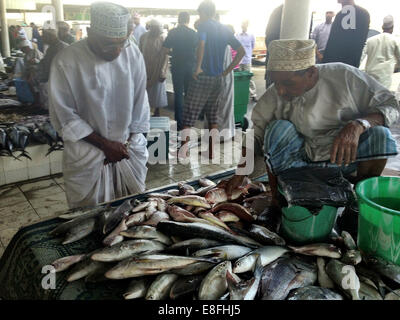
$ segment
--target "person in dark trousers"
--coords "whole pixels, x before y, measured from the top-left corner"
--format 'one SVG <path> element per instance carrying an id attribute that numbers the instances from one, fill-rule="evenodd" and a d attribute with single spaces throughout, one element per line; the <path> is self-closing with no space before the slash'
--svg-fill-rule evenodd
<path id="1" fill-rule="evenodd" d="M 267 47 L 266 62 L 266 66 L 268 65 L 269 55 L 269 50 L 268 48 L 271 42 L 275 40 L 279 40 L 280 38 L 281 23 L 282 19 L 283 9 L 284 5 L 280 5 L 282 6 L 277 7 L 272 13 L 269 19 L 266 31 L 265 39 L 266 49 Z M 272 81 L 270 77 L 269 78 L 269 74 L 266 70 L 265 76 L 266 84 L 266 90 L 272 83 Z"/>
<path id="2" fill-rule="evenodd" d="M 328 42 L 325 51 L 322 63 L 340 62 L 359 68 L 362 54 L 368 35 L 370 22 L 370 16 L 367 10 L 354 4 L 354 0 L 338 0 L 338 3 L 342 4 L 343 10 L 338 13 L 333 24 Z"/>
<path id="3" fill-rule="evenodd" d="M 37 41 L 38 48 L 43 54 L 44 52 L 44 50 L 42 36 L 40 34 L 38 27 L 32 22 L 30 25 L 32 29 L 32 40 L 36 39 Z"/>
<path id="4" fill-rule="evenodd" d="M 190 20 L 190 16 L 188 12 L 181 12 L 178 17 L 178 26 L 170 31 L 163 45 L 166 53 L 171 55 L 171 71 L 174 90 L 175 112 L 175 119 L 177 122 L 177 130 L 179 131 L 183 129 L 183 100 L 188 90 L 189 83 L 193 75 L 196 59 L 196 51 L 198 39 L 196 32 L 188 27 Z"/>

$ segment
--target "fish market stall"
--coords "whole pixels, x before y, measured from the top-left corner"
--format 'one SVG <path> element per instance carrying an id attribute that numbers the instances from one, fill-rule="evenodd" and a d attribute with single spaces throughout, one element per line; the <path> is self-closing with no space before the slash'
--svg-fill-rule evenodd
<path id="1" fill-rule="evenodd" d="M 93 208 L 82 208 L 67 212 L 56 219 L 47 220 L 22 229 L 14 236 L 0 261 L 0 299 L 55 299 L 88 300 L 131 299 L 162 300 L 314 300 L 398 300 L 400 295 L 400 267 L 380 259 L 362 255 L 350 234 L 344 231 L 340 235 L 333 235 L 324 243 L 315 243 L 304 245 L 295 245 L 280 235 L 281 214 L 270 208 L 271 197 L 268 189 L 263 182 L 248 180 L 228 198 L 224 188 L 225 182 L 234 172 L 228 171 L 217 175 L 187 183 L 183 182 Z"/>

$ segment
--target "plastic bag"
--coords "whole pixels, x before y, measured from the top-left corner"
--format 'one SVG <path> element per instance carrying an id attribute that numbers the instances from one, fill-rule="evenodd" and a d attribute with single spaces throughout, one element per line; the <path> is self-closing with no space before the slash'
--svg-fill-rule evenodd
<path id="1" fill-rule="evenodd" d="M 308 168 L 296 168 L 287 170 L 278 176 L 278 183 L 281 191 L 290 206 L 299 206 L 311 208 L 320 208 L 325 205 L 336 207 L 343 207 L 354 200 L 354 192 L 351 183 L 344 178 L 340 168 L 334 168 L 318 167 Z"/>

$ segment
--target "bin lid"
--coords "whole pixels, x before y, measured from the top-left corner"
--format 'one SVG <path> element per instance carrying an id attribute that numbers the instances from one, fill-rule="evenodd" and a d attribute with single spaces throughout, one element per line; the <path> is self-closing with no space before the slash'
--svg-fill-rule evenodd
<path id="1" fill-rule="evenodd" d="M 234 76 L 235 78 L 239 78 L 243 77 L 250 78 L 254 76 L 254 74 L 250 72 L 246 71 L 237 71 L 239 72 L 234 72 Z"/>

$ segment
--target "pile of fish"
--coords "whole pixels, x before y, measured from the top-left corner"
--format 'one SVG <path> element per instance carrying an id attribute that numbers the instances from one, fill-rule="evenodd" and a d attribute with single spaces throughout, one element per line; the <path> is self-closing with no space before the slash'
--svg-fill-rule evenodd
<path id="1" fill-rule="evenodd" d="M 63 149 L 63 144 L 62 140 L 52 126 L 50 122 L 48 120 L 44 121 L 39 121 L 19 123 L 18 124 L 12 123 L 8 123 L 0 124 L 0 156 L 10 156 L 17 160 L 19 160 L 22 156 L 32 160 L 26 149 L 31 141 L 35 141 L 41 144 L 48 144 L 50 147 L 46 155 L 47 156 L 54 151 Z"/>
<path id="2" fill-rule="evenodd" d="M 170 300 L 194 299 L 199 300 L 339 300 L 347 299 L 358 300 L 400 300 L 400 267 L 377 258 L 362 255 L 350 234 L 345 231 L 331 238 L 329 242 L 297 246 L 290 245 L 279 235 L 280 213 L 269 208 L 270 197 L 265 185 L 248 180 L 228 198 L 225 189 L 227 181 L 222 181 L 217 185 L 208 179 L 199 179 L 200 188 L 196 189 L 184 183 L 178 183 L 178 189 L 149 194 L 145 202 L 127 200 L 115 209 L 109 206 L 76 209 L 59 217 L 68 221 L 59 224 L 50 234 L 62 238 L 65 245 L 82 239 L 93 232 L 97 232 L 104 236 L 103 246 L 85 254 L 64 257 L 53 262 L 56 272 L 67 272 L 66 279 L 70 282 L 83 279 L 88 282 L 112 281 L 126 279 L 125 299 Z"/>

